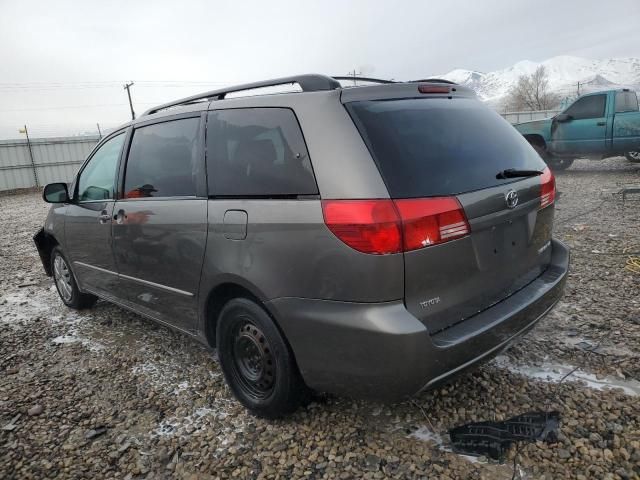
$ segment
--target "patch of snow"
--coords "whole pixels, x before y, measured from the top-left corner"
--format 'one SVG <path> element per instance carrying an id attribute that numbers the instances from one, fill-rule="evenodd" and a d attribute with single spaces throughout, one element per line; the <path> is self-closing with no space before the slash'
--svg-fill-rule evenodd
<path id="1" fill-rule="evenodd" d="M 427 427 L 423 426 L 418 429 L 409 435 L 423 441 L 430 441 L 434 443 L 439 447 L 444 447 L 445 443 L 439 433 L 433 432 Z M 445 450 L 450 451 L 449 448 Z"/>
<path id="2" fill-rule="evenodd" d="M 202 407 L 195 409 L 191 414 L 181 417 L 172 417 L 164 419 L 151 433 L 151 437 L 185 436 L 189 435 L 198 430 L 202 429 L 211 420 L 224 420 L 229 417 L 228 413 L 224 411 L 224 406 L 220 405 L 221 408 L 213 409 L 215 408 Z M 236 425 L 231 421 L 220 431 L 221 445 L 223 446 L 229 443 L 228 434 L 235 432 L 236 433 L 243 431 L 243 428 Z"/>
<path id="3" fill-rule="evenodd" d="M 412 432 L 409 436 L 422 441 L 432 442 L 437 446 L 439 450 L 450 453 L 454 453 L 460 457 L 463 458 L 472 463 L 489 463 L 486 461 L 482 461 L 476 456 L 460 454 L 453 451 L 446 440 L 438 433 L 431 431 L 428 427 L 423 426 Z"/>
<path id="4" fill-rule="evenodd" d="M 81 342 L 79 338 L 73 335 L 65 334 L 67 335 L 62 335 L 54 338 L 50 341 L 55 344 L 65 344 Z"/>
<path id="5" fill-rule="evenodd" d="M 72 331 L 68 333 L 56 337 L 51 340 L 52 343 L 61 345 L 66 344 L 81 343 L 84 347 L 93 352 L 102 351 L 105 347 L 101 344 L 91 339 L 85 337 L 79 336 L 76 331 Z"/>
<path id="6" fill-rule="evenodd" d="M 20 324 L 26 323 L 36 316 L 40 316 L 45 312 L 50 309 L 50 305 L 46 303 L 39 297 L 35 295 L 29 295 L 27 290 L 18 290 L 0 297 L 0 323 L 7 324 L 15 323 Z"/>
<path id="7" fill-rule="evenodd" d="M 136 365 L 132 368 L 131 373 L 135 376 L 142 377 L 156 389 L 173 392 L 175 394 L 194 388 L 192 384 L 185 378 L 186 372 L 178 370 L 175 364 L 156 361 L 149 361 Z"/>
<path id="8" fill-rule="evenodd" d="M 500 355 L 494 361 L 496 366 L 527 377 L 550 382 L 558 383 L 568 374 L 576 368 L 568 364 L 564 364 L 551 362 L 544 362 L 539 366 L 528 366 L 514 365 L 506 356 Z M 621 389 L 626 395 L 635 396 L 640 395 L 640 382 L 635 380 L 625 380 L 609 376 L 600 377 L 594 374 L 578 369 L 569 376 L 565 381 L 574 381 L 578 380 L 584 382 L 587 387 L 598 390 Z"/>
<path id="9" fill-rule="evenodd" d="M 174 390 L 173 394 L 178 394 L 181 392 L 186 390 L 190 388 L 191 386 L 188 381 L 183 381 L 178 384 Z"/>

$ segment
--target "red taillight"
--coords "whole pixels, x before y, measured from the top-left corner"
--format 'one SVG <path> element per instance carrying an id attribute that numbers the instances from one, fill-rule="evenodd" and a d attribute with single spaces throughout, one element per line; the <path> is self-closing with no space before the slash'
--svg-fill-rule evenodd
<path id="1" fill-rule="evenodd" d="M 419 85 L 418 88 L 419 92 L 425 94 L 434 93 L 446 94 L 450 93 L 450 87 L 443 86 L 423 85 Z"/>
<path id="2" fill-rule="evenodd" d="M 323 212 L 325 223 L 332 232 L 347 245 L 361 252 L 373 254 L 381 254 L 396 253 L 401 251 L 401 235 L 398 215 L 392 200 L 327 200 L 322 202 Z"/>
<path id="3" fill-rule="evenodd" d="M 414 250 L 462 237 L 469 234 L 470 230 L 463 210 L 457 199 L 452 197 L 435 197 L 437 198 L 395 200 L 395 203 L 401 218 L 403 227 L 403 245 L 405 251 Z"/>
<path id="4" fill-rule="evenodd" d="M 459 238 L 469 234 L 470 230 L 462 208 L 454 197 L 440 197 L 438 198 L 390 200 L 328 200 L 321 202 L 326 225 L 344 243 L 361 252 L 375 254 L 396 253 L 413 250 Z"/>
<path id="5" fill-rule="evenodd" d="M 541 201 L 540 206 L 541 209 L 546 207 L 554 203 L 555 199 L 556 190 L 555 185 L 555 179 L 553 174 L 547 166 L 540 177 L 541 183 L 541 192 L 540 197 Z"/>

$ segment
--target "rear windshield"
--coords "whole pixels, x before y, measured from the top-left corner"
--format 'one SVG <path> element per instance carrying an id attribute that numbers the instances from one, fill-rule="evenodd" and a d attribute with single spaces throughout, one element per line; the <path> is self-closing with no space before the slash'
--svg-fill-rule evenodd
<path id="1" fill-rule="evenodd" d="M 428 99 L 413 99 L 362 101 L 346 104 L 347 108 L 373 156 L 392 198 L 406 198 L 457 194 L 481 189 L 514 181 L 497 179 L 495 175 L 506 169 L 541 170 L 545 168 L 545 164 L 524 138 L 506 121 L 495 112 L 479 104 L 478 100 L 432 98 Z"/>

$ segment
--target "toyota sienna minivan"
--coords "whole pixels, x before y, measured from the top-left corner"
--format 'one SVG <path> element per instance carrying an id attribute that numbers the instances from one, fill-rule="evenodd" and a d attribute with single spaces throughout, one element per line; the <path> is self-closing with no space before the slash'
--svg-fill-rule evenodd
<path id="1" fill-rule="evenodd" d="M 534 326 L 561 298 L 569 262 L 568 248 L 552 237 L 555 193 L 554 175 L 527 142 L 512 126 L 483 104 L 467 88 L 441 80 L 391 82 L 367 79 L 364 86 L 346 88 L 335 77 L 302 75 L 212 91 L 156 107 L 102 139 L 83 164 L 72 183 L 47 184 L 43 199 L 53 204 L 43 227 L 34 237 L 47 275 L 52 275 L 62 301 L 71 308 L 89 308 L 100 298 L 182 331 L 217 350 L 222 370 L 234 396 L 256 415 L 275 417 L 291 412 L 314 391 L 394 401 L 429 388 L 467 368 L 491 358 Z"/>

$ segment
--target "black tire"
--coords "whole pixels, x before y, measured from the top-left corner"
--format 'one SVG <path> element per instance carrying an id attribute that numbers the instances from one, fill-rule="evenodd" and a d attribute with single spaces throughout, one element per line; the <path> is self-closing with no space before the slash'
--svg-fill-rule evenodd
<path id="1" fill-rule="evenodd" d="M 225 378 L 235 397 L 256 416 L 267 418 L 277 418 L 294 411 L 308 398 L 309 392 L 301 377 L 293 355 L 285 340 L 273 321 L 263 308 L 251 300 L 244 298 L 236 298 L 229 301 L 223 308 L 218 317 L 216 331 L 216 343 L 218 355 Z"/>
<path id="2" fill-rule="evenodd" d="M 554 171 L 560 171 L 568 169 L 574 161 L 574 159 L 568 158 L 550 157 L 545 160 L 550 169 Z"/>
<path id="3" fill-rule="evenodd" d="M 640 163 L 640 151 L 633 151 L 625 153 L 625 156 L 630 162 L 635 163 Z"/>
<path id="4" fill-rule="evenodd" d="M 536 151 L 541 158 L 546 162 L 549 156 L 547 151 L 545 145 L 535 141 L 528 139 L 528 140 L 530 144 Z"/>
<path id="5" fill-rule="evenodd" d="M 71 308 L 79 310 L 93 307 L 99 298 L 90 294 L 80 292 L 71 269 L 70 265 L 59 246 L 52 248 L 51 257 L 51 269 L 53 276 L 55 285 L 61 299 L 65 305 Z M 60 267 L 64 264 L 64 268 Z"/>
<path id="6" fill-rule="evenodd" d="M 539 155 L 551 169 L 556 171 L 565 170 L 570 167 L 574 160 L 565 158 L 554 157 L 547 151 L 546 146 L 542 141 L 535 138 L 527 138 L 527 140 L 530 144 L 536 151 Z"/>

